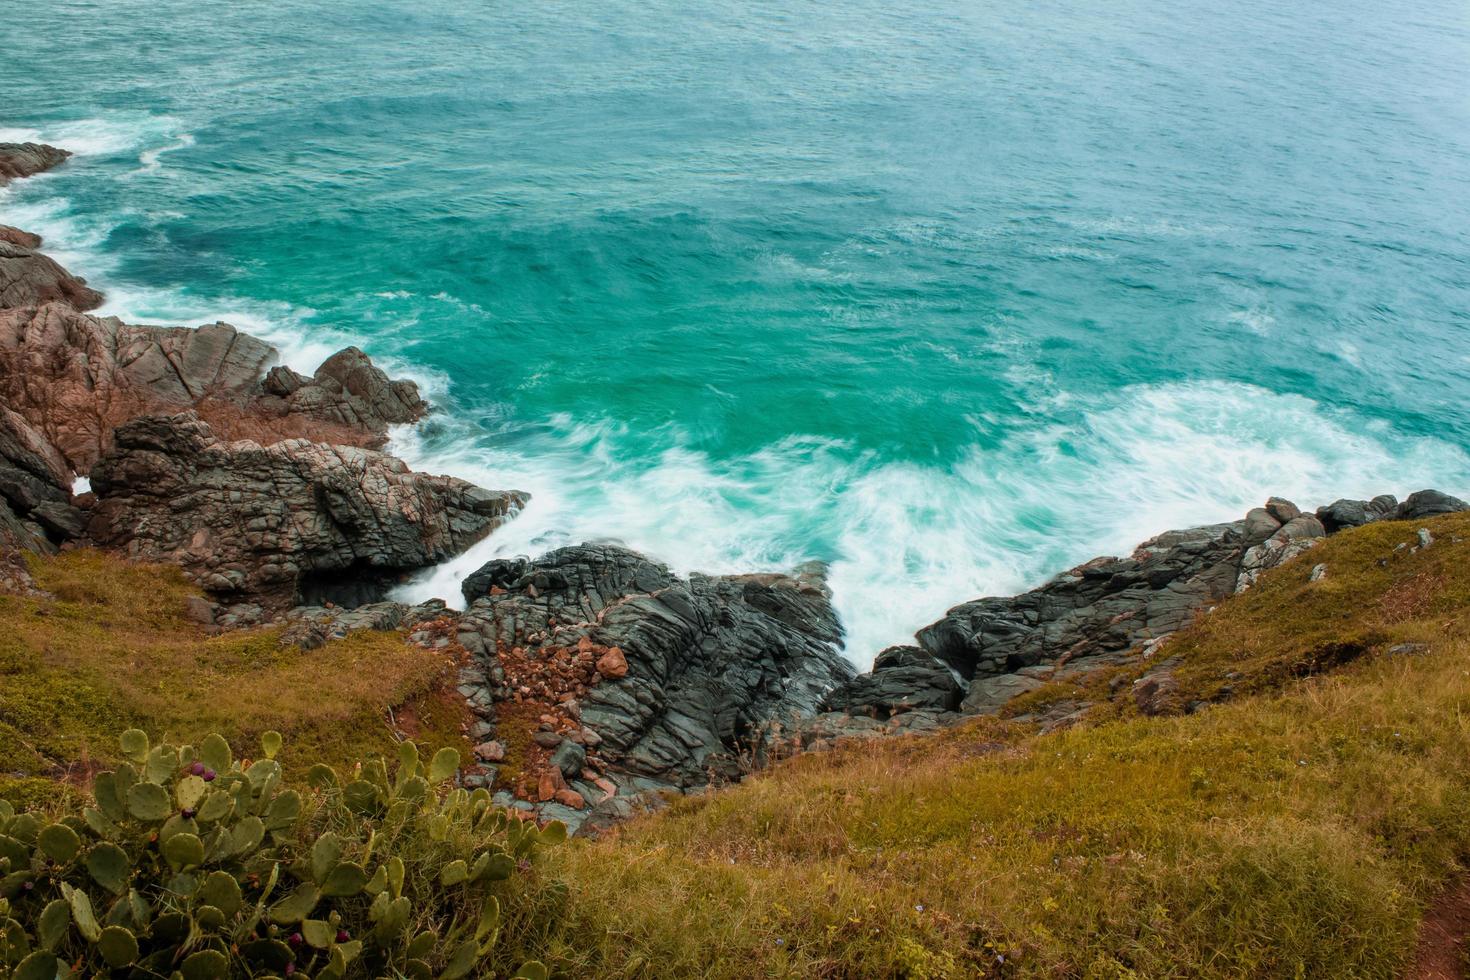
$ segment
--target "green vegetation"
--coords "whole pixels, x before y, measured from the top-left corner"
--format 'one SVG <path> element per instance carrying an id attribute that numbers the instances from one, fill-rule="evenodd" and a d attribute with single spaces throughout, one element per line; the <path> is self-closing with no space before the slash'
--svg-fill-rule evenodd
<path id="1" fill-rule="evenodd" d="M 359 632 L 310 652 L 281 644 L 277 628 L 209 636 L 186 616 L 186 602 L 196 593 L 176 568 L 135 564 L 99 552 L 77 551 L 31 562 L 35 580 L 54 600 L 0 595 L 0 796 L 18 804 L 35 803 L 56 793 L 50 776 L 84 788 L 97 768 L 117 763 L 116 731 L 139 727 L 155 738 L 189 743 L 218 730 L 242 751 L 268 729 L 288 735 L 285 761 L 345 765 L 373 753 L 392 753 L 402 733 L 429 744 L 468 749 L 461 733 L 467 710 L 451 684 L 454 665 L 442 654 L 408 645 L 400 634 Z"/>
<path id="2" fill-rule="evenodd" d="M 685 800 L 604 840 L 555 849 L 536 873 L 500 883 L 501 940 L 478 970 L 501 976 L 532 956 L 563 977 L 1402 977 L 1425 906 L 1460 876 L 1470 832 L 1470 514 L 1425 521 L 1436 543 L 1416 550 L 1418 524 L 1379 524 L 1337 535 L 1181 632 L 1146 662 L 1039 689 L 1011 709 L 1017 715 L 1062 699 L 1094 705 L 1085 725 L 1047 734 L 1016 718 L 981 719 L 934 736 L 892 738 L 799 757 L 728 790 Z M 83 797 L 94 762 L 122 757 L 101 731 L 122 721 L 182 741 L 219 727 L 239 752 L 269 729 L 287 730 L 335 764 L 396 740 L 384 720 L 390 706 L 438 705 L 459 735 L 442 654 L 425 653 L 391 634 L 363 634 L 309 653 L 282 648 L 272 630 L 207 639 L 181 615 L 189 590 L 173 572 L 77 553 L 37 564 L 35 574 L 56 600 L 0 599 L 0 752 L 21 754 L 20 769 L 70 780 L 65 794 L 40 778 L 10 783 L 62 811 Z M 375 811 L 328 784 L 304 796 L 303 812 L 285 841 L 276 900 L 311 880 L 299 842 L 332 832 L 343 842 L 343 859 L 369 869 L 367 833 L 384 812 L 386 771 L 366 766 Z M 456 861 L 431 834 L 404 864 L 419 877 L 408 934 L 447 937 L 480 913 L 475 901 L 446 900 L 431 878 Z M 1132 680 L 1164 665 L 1178 682 L 1177 708 L 1202 703 L 1193 713 L 1143 718 L 1132 698 Z M 495 834 L 505 832 L 480 795 L 452 794 Z M 442 973 L 458 949 L 445 939 L 425 963 Z"/>
<path id="3" fill-rule="evenodd" d="M 304 781 L 315 789 L 309 799 L 284 786 L 279 733 L 264 733 L 260 760 L 247 764 L 235 759 L 225 738 L 211 734 L 197 746 L 152 745 L 144 731 L 128 730 L 119 741 L 126 760 L 94 780 L 95 805 L 53 821 L 0 804 L 0 962 L 15 980 L 53 980 L 61 972 L 202 980 L 267 976 L 459 978 L 496 969 L 508 951 L 497 952 L 503 923 L 538 922 L 563 893 L 542 887 L 531 871 L 531 860 L 567 837 L 560 823 L 540 830 L 491 806 L 487 791 L 442 790 L 459 765 L 458 751 L 445 748 L 424 764 L 412 743 L 401 743 L 395 774 L 381 758 L 367 761 L 346 783 L 327 765 L 314 765 Z M 545 980 L 546 968 L 530 960 L 515 975 Z"/>
<path id="4" fill-rule="evenodd" d="M 1154 656 L 1182 658 L 1174 669 L 1187 698 L 1207 698 L 1231 682 L 1238 698 L 1184 717 L 1144 718 L 1105 681 L 1048 693 L 1097 700 L 1102 723 L 1044 735 L 1012 721 L 986 720 L 934 737 L 911 737 L 799 758 L 728 791 L 682 801 L 661 817 L 632 825 L 616 838 L 567 850 L 561 864 L 573 893 L 566 932 L 542 953 L 570 976 L 857 977 L 1073 976 L 1078 977 L 1395 977 L 1402 974 L 1425 903 L 1456 873 L 1470 838 L 1470 514 L 1429 521 L 1437 542 L 1410 554 L 1418 525 L 1384 524 L 1340 534 L 1226 603 Z M 1430 652 L 1389 655 L 1389 646 L 1428 643 Z M 1307 580 L 1318 562 L 1329 568 L 1321 583 Z M 1322 653 L 1348 643 L 1349 654 Z"/>

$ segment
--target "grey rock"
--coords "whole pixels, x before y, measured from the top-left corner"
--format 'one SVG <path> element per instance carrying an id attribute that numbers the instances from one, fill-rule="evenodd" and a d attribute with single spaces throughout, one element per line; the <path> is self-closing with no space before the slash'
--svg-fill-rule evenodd
<path id="1" fill-rule="evenodd" d="M 28 517 L 42 526 L 52 538 L 60 540 L 73 540 L 81 537 L 85 531 L 87 517 L 84 512 L 68 503 L 50 500 L 40 502 L 30 510 Z"/>
<path id="2" fill-rule="evenodd" d="M 284 608 L 301 601 L 356 606 L 376 601 L 401 574 L 443 561 L 489 534 L 526 500 L 522 493 L 485 491 L 462 480 L 414 473 L 398 459 L 368 450 L 290 440 L 266 447 L 250 442 L 220 443 L 195 413 L 138 418 L 114 430 L 114 446 L 91 472 L 96 501 L 87 528 L 94 541 L 140 558 L 175 562 L 215 597 Z"/>
<path id="3" fill-rule="evenodd" d="M 742 758 L 758 751 L 772 721 L 813 714 L 831 690 L 852 677 L 854 671 L 837 650 L 842 635 L 819 566 L 807 566 L 788 574 L 679 577 L 663 565 L 617 546 L 584 545 L 556 550 L 536 560 L 516 559 L 490 562 L 466 580 L 464 592 L 471 607 L 461 620 L 460 631 L 478 634 L 483 657 L 519 646 L 534 660 L 554 649 L 573 650 L 584 637 L 598 647 L 622 649 L 628 670 L 621 678 L 604 678 L 581 698 L 581 723 L 606 770 L 646 778 L 642 791 L 664 786 L 689 790 L 715 780 L 739 778 Z"/>
<path id="4" fill-rule="evenodd" d="M 874 718 L 887 719 L 896 713 L 918 709 L 954 711 L 964 696 L 964 689 L 951 668 L 919 647 L 890 647 L 878 655 L 870 672 L 859 675 L 831 692 L 824 700 L 822 710 L 866 714 Z"/>
<path id="5" fill-rule="evenodd" d="M 1420 520 L 1442 515 L 1470 510 L 1470 505 L 1460 499 L 1435 490 L 1422 490 L 1412 494 L 1398 506 L 1394 516 L 1396 520 Z"/>
<path id="6" fill-rule="evenodd" d="M 582 746 L 570 740 L 564 740 L 557 746 L 550 759 L 551 764 L 558 768 L 566 777 L 570 778 L 579 775 L 582 771 L 586 764 L 586 751 Z M 589 796 L 589 792 L 583 792 L 584 797 L 595 798 Z"/>
<path id="7" fill-rule="evenodd" d="M 977 677 L 971 684 L 960 708 L 961 713 L 967 715 L 996 715 L 1012 698 L 1044 685 L 1042 679 L 1017 673 Z"/>
<path id="8" fill-rule="evenodd" d="M 1236 587 L 1236 592 L 1243 592 L 1252 586 L 1264 571 L 1277 567 L 1315 546 L 1327 534 L 1319 518 L 1303 515 L 1294 518 L 1284 524 L 1262 544 L 1247 549 L 1242 557 L 1240 572 Z"/>
<path id="9" fill-rule="evenodd" d="M 1064 658 L 1072 660 L 1130 650 L 1186 626 L 1198 611 L 1231 594 L 1235 589 L 1243 546 L 1246 521 L 1168 532 L 1144 543 L 1129 558 L 1099 558 L 1061 574 L 1047 584 L 1019 596 L 983 598 L 954 607 L 942 619 L 918 632 L 918 644 L 969 683 Z M 971 705 L 972 710 L 990 703 L 993 697 L 982 692 Z"/>

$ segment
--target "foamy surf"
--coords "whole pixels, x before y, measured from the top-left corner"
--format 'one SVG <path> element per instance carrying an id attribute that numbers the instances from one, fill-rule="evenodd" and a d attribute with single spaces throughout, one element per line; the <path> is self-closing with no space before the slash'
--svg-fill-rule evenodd
<path id="1" fill-rule="evenodd" d="M 108 243 L 118 226 L 137 215 L 78 212 L 50 177 L 15 184 L 0 193 L 3 220 L 43 234 L 47 251 L 107 294 L 101 313 L 134 322 L 194 325 L 222 319 L 279 347 L 284 362 L 306 373 L 345 344 L 360 343 L 392 375 L 413 377 L 443 412 L 418 429 L 397 432 L 392 448 L 416 469 L 458 475 L 488 487 L 524 489 L 534 496 L 525 511 L 465 555 L 420 575 L 396 593 L 411 602 L 437 595 L 457 603 L 461 578 L 491 557 L 538 554 L 584 540 L 621 542 L 686 572 L 738 572 L 787 568 L 813 558 L 826 561 L 851 660 L 865 668 L 884 646 L 905 641 L 953 604 L 982 595 L 1015 593 L 1096 554 L 1119 553 L 1166 528 L 1233 519 L 1274 492 L 1311 506 L 1335 498 L 1470 484 L 1470 458 L 1449 441 L 1406 438 L 1388 426 L 1301 397 L 1234 382 L 1145 383 L 1100 394 L 1069 390 L 1032 353 L 1032 341 L 998 314 L 980 350 L 1003 364 L 1000 376 L 1028 396 L 1010 418 L 978 406 L 968 418 L 977 431 L 1007 434 L 936 463 L 890 459 L 840 439 L 793 434 L 742 456 L 714 457 L 676 424 L 639 432 L 618 421 L 558 414 L 508 431 L 456 407 L 449 376 L 417 365 L 401 354 L 414 340 L 415 310 L 343 302 L 380 320 L 330 323 L 316 310 L 280 302 L 198 294 L 185 287 L 140 286 L 127 281 Z M 36 130 L 0 130 L 0 138 L 49 141 L 106 163 L 88 180 L 158 173 L 162 158 L 193 140 L 173 119 L 155 117 L 107 126 L 88 121 Z M 366 283 L 362 295 L 381 301 L 426 300 L 465 311 L 468 329 L 493 319 L 484 307 L 438 289 L 421 292 Z M 1278 329 L 1263 306 L 1226 319 L 1255 337 Z M 915 338 L 949 363 L 966 363 L 975 353 L 949 340 Z M 903 233 L 919 243 L 936 234 L 921 224 Z M 780 259 L 778 266 L 811 279 L 818 274 Z M 714 377 L 706 390 L 723 397 Z"/>
<path id="2" fill-rule="evenodd" d="M 555 420 L 546 434 L 515 450 L 485 449 L 468 437 L 425 440 L 418 431 L 400 431 L 392 448 L 418 469 L 451 473 L 490 487 L 529 490 L 534 499 L 519 517 L 465 554 L 418 577 L 395 593 L 407 602 L 439 597 L 458 605 L 461 579 L 491 558 L 537 554 L 584 540 L 617 541 L 685 572 L 737 572 L 790 567 L 812 558 L 826 560 L 850 660 L 864 669 L 884 646 L 912 641 L 914 631 L 956 604 L 979 596 L 1016 593 L 1097 554 L 1126 554 L 1138 543 L 1167 529 L 1236 519 L 1274 493 L 1314 506 L 1340 497 L 1409 492 L 1429 485 L 1462 486 L 1470 479 L 1470 457 L 1457 447 L 1432 439 L 1409 439 L 1306 399 L 1240 384 L 1204 382 L 1137 386 L 1088 400 L 1074 424 L 1043 422 L 1022 429 L 995 449 L 972 449 L 950 467 L 884 462 L 831 440 L 794 437 L 741 459 L 717 461 L 681 446 L 677 431 L 665 433 L 663 449 L 649 456 L 622 427 Z"/>

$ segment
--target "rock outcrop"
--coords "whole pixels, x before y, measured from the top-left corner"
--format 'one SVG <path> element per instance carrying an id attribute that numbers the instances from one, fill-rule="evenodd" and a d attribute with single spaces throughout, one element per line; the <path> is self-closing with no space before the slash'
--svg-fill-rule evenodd
<path id="1" fill-rule="evenodd" d="M 827 695 L 822 712 L 787 731 L 791 749 L 819 748 L 836 738 L 935 728 L 969 715 L 996 714 L 1013 698 L 1052 680 L 1073 678 L 1098 668 L 1153 655 L 1170 635 L 1226 597 L 1250 587 L 1261 573 L 1308 551 L 1329 533 L 1379 520 L 1417 520 L 1470 508 L 1470 504 L 1434 490 L 1415 493 L 1401 503 L 1388 494 L 1369 501 L 1339 500 L 1307 515 L 1290 502 L 1275 497 L 1236 522 L 1167 532 L 1143 544 L 1128 558 L 1104 557 L 1087 562 L 1020 596 L 984 598 L 961 604 L 917 634 L 918 647 L 894 647 L 880 655 L 873 668 Z M 1161 675 L 1145 691 L 1149 711 L 1169 702 L 1169 680 Z M 1069 720 L 1062 715 L 1041 720 L 1052 725 Z"/>
<path id="2" fill-rule="evenodd" d="M 522 493 L 486 491 L 459 479 L 414 473 L 398 459 L 373 451 L 293 439 L 266 446 L 248 441 L 222 442 L 195 413 L 141 417 L 116 428 L 113 446 L 90 472 L 96 498 L 86 530 L 93 541 L 141 559 L 175 562 L 222 602 L 250 601 L 276 611 L 305 600 L 355 605 L 378 598 L 402 574 L 443 561 L 487 535 L 525 502 Z"/>
<path id="3" fill-rule="evenodd" d="M 76 472 L 86 472 L 109 447 L 113 428 L 141 415 L 196 409 L 221 436 L 268 443 L 293 438 L 375 448 L 384 444 L 389 426 L 419 419 L 427 409 L 412 381 L 392 381 L 355 347 L 332 356 L 309 378 L 274 365 L 278 354 L 272 346 L 221 322 L 194 328 L 127 325 L 116 318 L 91 316 L 58 302 L 34 308 L 0 310 L 0 398 L 50 438 Z"/>
<path id="4" fill-rule="evenodd" d="M 8 234 L 0 238 L 0 308 L 32 307 L 55 302 L 80 310 L 91 310 L 102 304 L 102 294 L 88 287 L 84 279 L 72 275 L 52 259 L 30 246 L 7 240 L 13 236 Z"/>
<path id="5" fill-rule="evenodd" d="M 273 368 L 265 378 L 259 404 L 262 411 L 278 410 L 281 417 L 295 417 L 380 434 L 392 425 L 415 422 L 424 416 L 428 407 L 411 380 L 392 380 L 357 347 L 348 347 L 329 358 L 308 378 L 285 366 Z M 279 400 L 279 407 L 271 399 Z"/>
<path id="6" fill-rule="evenodd" d="M 465 582 L 466 599 L 474 600 L 460 622 L 460 639 L 483 668 L 491 700 L 513 704 L 538 696 L 554 704 L 547 741 L 568 739 L 586 745 L 602 771 L 639 779 L 638 787 L 692 789 L 739 776 L 772 721 L 810 715 L 830 690 L 850 679 L 854 671 L 839 653 L 841 631 L 819 566 L 806 566 L 790 574 L 678 577 L 666 567 L 629 550 L 613 546 L 586 545 L 558 550 L 533 561 L 518 559 L 491 562 Z M 543 692 L 531 686 L 549 676 L 564 679 L 563 689 Z"/>
<path id="7" fill-rule="evenodd" d="M 8 243 L 30 249 L 37 249 L 41 247 L 42 241 L 41 236 L 9 225 L 0 224 L 0 242 Z"/>
<path id="8" fill-rule="evenodd" d="M 15 179 L 27 177 L 56 167 L 72 156 L 69 152 L 50 145 L 30 142 L 19 143 L 9 142 L 0 142 L 0 187 Z"/>

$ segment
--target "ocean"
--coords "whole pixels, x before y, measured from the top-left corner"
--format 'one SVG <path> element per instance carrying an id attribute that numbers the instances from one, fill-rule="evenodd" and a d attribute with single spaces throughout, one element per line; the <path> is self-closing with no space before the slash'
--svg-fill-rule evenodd
<path id="1" fill-rule="evenodd" d="M 856 664 L 970 597 L 1016 592 L 1095 554 L 1122 552 L 1163 529 L 1235 518 L 1273 492 L 1304 504 L 1430 487 L 1470 490 L 1470 15 L 1462 0 L 1223 4 L 1201 0 L 778 3 L 645 0 L 499 2 L 52 0 L 10 5 L 0 25 L 0 140 L 41 139 L 76 151 L 67 167 L 0 191 L 0 221 L 43 233 L 49 252 L 109 295 L 103 313 L 154 324 L 228 321 L 280 344 L 288 363 L 306 370 L 348 342 L 423 385 L 439 412 L 391 447 L 416 467 L 534 494 L 525 512 L 469 554 L 402 587 L 404 598 L 458 597 L 457 579 L 486 559 L 588 540 L 622 541 L 686 571 L 750 571 L 824 559 Z"/>

